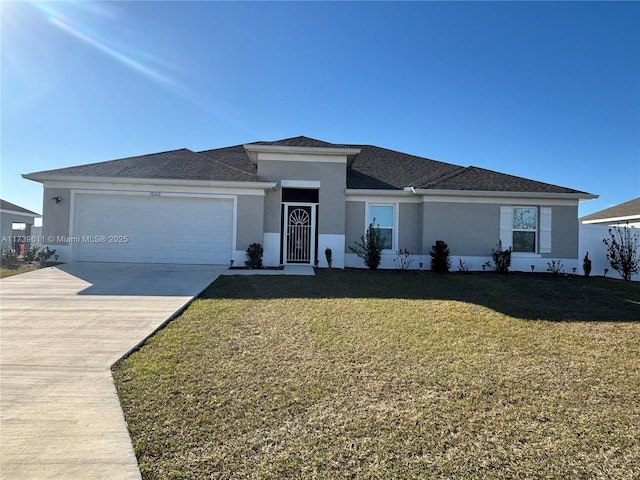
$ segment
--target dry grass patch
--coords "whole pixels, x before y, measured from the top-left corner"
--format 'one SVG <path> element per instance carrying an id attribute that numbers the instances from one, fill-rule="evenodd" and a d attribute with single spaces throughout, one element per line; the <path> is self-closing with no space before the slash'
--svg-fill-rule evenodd
<path id="1" fill-rule="evenodd" d="M 640 368 L 640 306 L 640 285 L 597 279 L 480 275 L 406 275 L 383 273 L 327 271 L 315 277 L 222 277 L 178 318 L 115 368 L 115 378 L 144 479 L 257 478 L 379 479 L 470 478 L 635 478 L 640 469 Z M 529 305 L 551 295 L 551 304 Z M 607 291 L 607 299 L 596 296 Z"/>

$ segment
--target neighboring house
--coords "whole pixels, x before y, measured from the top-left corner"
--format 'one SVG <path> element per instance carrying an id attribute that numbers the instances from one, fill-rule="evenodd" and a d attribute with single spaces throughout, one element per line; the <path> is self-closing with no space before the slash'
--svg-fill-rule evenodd
<path id="1" fill-rule="evenodd" d="M 593 275 L 603 275 L 605 268 L 609 271 L 608 275 L 617 279 L 618 274 L 613 272 L 610 264 L 606 257 L 607 249 L 602 240 L 610 238 L 609 229 L 615 226 L 640 228 L 640 198 L 631 200 L 580 218 L 580 235 L 579 254 L 582 259 L 587 252 L 592 262 Z M 632 276 L 632 280 L 640 281 L 640 274 Z"/>
<path id="2" fill-rule="evenodd" d="M 437 239 L 448 243 L 456 269 L 458 256 L 468 261 L 478 271 L 500 239 L 504 247 L 514 246 L 512 269 L 529 270 L 531 264 L 544 271 L 549 259 L 561 259 L 567 264 L 578 265 L 578 202 L 597 197 L 584 192 L 474 167 L 463 167 L 369 145 L 337 145 L 303 136 L 271 142 L 258 142 L 198 152 L 183 149 L 23 175 L 44 185 L 43 234 L 65 261 L 146 262 L 228 264 L 232 258 L 236 265 L 243 265 L 247 245 L 256 242 L 264 245 L 264 265 L 301 264 L 326 265 L 325 248 L 333 250 L 333 267 L 362 267 L 364 262 L 349 250 L 374 219 L 388 241 L 381 268 L 394 268 L 395 251 L 405 248 L 414 254 L 413 268 L 429 267 L 429 251 Z"/>
<path id="3" fill-rule="evenodd" d="M 16 240 L 27 248 L 29 247 L 33 236 L 32 227 L 36 218 L 40 218 L 40 215 L 24 208 L 4 200 L 0 200 L 0 247 L 3 251 L 9 249 L 15 249 L 16 245 Z M 20 228 L 18 229 L 14 228 L 14 224 L 24 224 L 24 229 Z"/>
<path id="4" fill-rule="evenodd" d="M 582 224 L 596 224 L 612 226 L 616 225 L 625 226 L 640 227 L 640 197 L 635 199 L 607 208 L 583 217 L 579 219 Z"/>

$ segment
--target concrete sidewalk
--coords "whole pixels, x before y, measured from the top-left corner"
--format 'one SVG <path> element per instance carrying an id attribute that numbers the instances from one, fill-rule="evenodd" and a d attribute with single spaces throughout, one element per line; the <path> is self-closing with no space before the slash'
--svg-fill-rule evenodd
<path id="1" fill-rule="evenodd" d="M 109 369 L 113 363 L 185 306 L 224 271 L 227 267 L 208 266 L 89 263 L 76 263 L 40 270 L 0 280 L 0 479 L 140 479 L 140 473 Z"/>

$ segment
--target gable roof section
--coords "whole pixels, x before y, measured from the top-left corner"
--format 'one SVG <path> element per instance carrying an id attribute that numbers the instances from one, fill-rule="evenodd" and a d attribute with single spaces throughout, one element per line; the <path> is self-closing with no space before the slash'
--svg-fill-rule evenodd
<path id="1" fill-rule="evenodd" d="M 640 218 L 640 197 L 599 211 L 580 218 L 580 222 L 594 222 L 608 220 L 619 220 L 635 218 Z"/>
<path id="2" fill-rule="evenodd" d="M 7 201 L 0 199 L 0 210 L 8 212 L 13 212 L 29 216 L 40 217 L 40 214 L 36 213 L 24 208 Z"/>
<path id="3" fill-rule="evenodd" d="M 233 159 L 238 153 L 230 149 L 221 149 L 220 159 L 186 149 L 175 150 L 108 161 L 29 174 L 27 178 L 39 177 L 43 175 L 48 176 L 109 177 L 114 178 L 162 179 L 227 181 L 248 182 L 265 182 L 256 173 L 234 165 Z M 220 160 L 229 160 L 229 165 Z"/>

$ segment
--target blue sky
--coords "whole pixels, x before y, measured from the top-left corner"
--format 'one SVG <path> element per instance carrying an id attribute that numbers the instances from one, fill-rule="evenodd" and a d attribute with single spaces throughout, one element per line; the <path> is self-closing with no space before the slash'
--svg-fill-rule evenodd
<path id="1" fill-rule="evenodd" d="M 356 2 L 298 3 L 150 2 L 1 2 L 1 198 L 41 213 L 42 185 L 21 178 L 19 174 L 186 147 L 197 150 L 303 135 L 337 143 L 372 144 L 461 165 L 473 165 L 599 194 L 601 198 L 581 204 L 580 216 L 640 196 L 640 3 L 632 2 Z"/>

